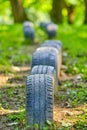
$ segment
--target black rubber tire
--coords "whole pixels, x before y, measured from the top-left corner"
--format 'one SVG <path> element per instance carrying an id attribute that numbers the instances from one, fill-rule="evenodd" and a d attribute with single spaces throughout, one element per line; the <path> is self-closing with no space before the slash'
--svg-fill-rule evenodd
<path id="1" fill-rule="evenodd" d="M 57 79 L 56 78 L 56 72 L 54 68 L 55 67 L 43 65 L 38 65 L 40 66 L 34 66 L 31 71 L 31 75 L 38 74 L 44 74 L 51 75 L 53 77 L 54 81 L 54 93 L 56 94 L 57 93 L 58 83 Z"/>
<path id="2" fill-rule="evenodd" d="M 42 43 L 40 47 L 53 47 L 60 51 L 62 51 L 62 42 L 58 40 L 47 40 L 43 43 Z"/>
<path id="3" fill-rule="evenodd" d="M 43 44 L 42 43 L 40 47 L 53 47 L 57 49 L 58 51 L 58 70 L 59 74 L 58 72 L 58 77 L 60 77 L 60 73 L 62 62 L 62 45 L 61 41 L 57 40 L 46 40 Z"/>
<path id="4" fill-rule="evenodd" d="M 37 74 L 35 75 L 31 75 L 27 77 L 26 88 L 26 116 L 27 124 L 33 127 L 35 125 L 33 124 L 38 124 L 38 130 L 41 130 L 42 127 L 46 122 L 48 120 L 52 122 L 53 120 L 53 111 L 54 95 L 54 85 L 52 77 L 48 75 L 40 74 L 41 75 Z"/>
<path id="5" fill-rule="evenodd" d="M 58 53 L 56 49 L 51 47 L 48 48 L 44 47 L 43 48 L 39 48 L 33 53 L 32 60 L 32 67 L 36 66 L 37 65 L 42 65 L 53 66 L 56 72 L 57 80 L 58 83 L 58 74 L 59 76 L 58 69 Z"/>
<path id="6" fill-rule="evenodd" d="M 31 75 L 38 74 L 45 74 L 54 75 L 55 70 L 54 67 L 50 66 L 42 65 L 37 66 L 39 65 L 35 66 L 34 66 L 31 71 Z"/>

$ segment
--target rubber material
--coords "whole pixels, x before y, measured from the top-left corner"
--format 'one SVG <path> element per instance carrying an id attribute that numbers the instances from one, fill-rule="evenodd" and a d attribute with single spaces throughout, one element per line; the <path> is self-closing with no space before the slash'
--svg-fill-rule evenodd
<path id="1" fill-rule="evenodd" d="M 43 47 L 39 48 L 33 53 L 32 60 L 32 65 L 31 66 L 33 67 L 37 65 L 42 65 L 53 66 L 56 72 L 57 78 L 58 81 L 58 74 L 59 76 L 58 69 L 58 53 L 56 49 L 51 47 L 47 48 L 45 47 L 41 48 Z"/>
<path id="2" fill-rule="evenodd" d="M 58 28 L 58 26 L 52 22 L 47 23 L 43 22 L 42 23 L 41 21 L 40 26 L 47 34 L 48 36 L 48 39 L 50 39 L 56 36 Z"/>
<path id="3" fill-rule="evenodd" d="M 38 65 L 40 66 L 34 66 L 31 71 L 31 75 L 38 74 L 47 74 L 52 76 L 54 80 L 54 93 L 56 94 L 57 89 L 58 85 L 58 82 L 56 78 L 56 73 L 54 67 L 50 66 L 42 65 Z"/>
<path id="4" fill-rule="evenodd" d="M 38 65 L 40 66 L 34 66 L 31 71 L 31 75 L 36 74 L 46 74 L 53 75 L 55 70 L 54 67 L 50 66 L 42 65 Z"/>
<path id="5" fill-rule="evenodd" d="M 53 81 L 52 76 L 47 75 L 43 74 L 37 74 L 35 75 L 31 75 L 27 77 L 26 88 L 26 114 L 27 124 L 33 126 L 35 125 L 33 124 L 38 124 L 39 127 L 38 130 L 42 130 L 41 129 L 43 125 L 47 120 L 52 121 L 53 121 L 53 111 L 54 95 L 54 85 Z"/>
<path id="6" fill-rule="evenodd" d="M 35 32 L 34 29 L 31 24 L 33 23 L 29 22 L 24 22 L 23 29 L 23 31 L 25 39 L 30 41 L 34 43 L 35 36 Z"/>
<path id="7" fill-rule="evenodd" d="M 43 43 L 42 43 L 40 47 L 53 47 L 59 50 L 60 51 L 62 51 L 62 42 L 58 40 L 47 40 Z"/>
<path id="8" fill-rule="evenodd" d="M 62 45 L 61 41 L 57 40 L 46 40 L 43 44 L 42 43 L 40 47 L 53 47 L 57 49 L 58 51 L 58 72 L 59 72 L 58 76 L 60 76 L 60 72 L 62 63 Z"/>

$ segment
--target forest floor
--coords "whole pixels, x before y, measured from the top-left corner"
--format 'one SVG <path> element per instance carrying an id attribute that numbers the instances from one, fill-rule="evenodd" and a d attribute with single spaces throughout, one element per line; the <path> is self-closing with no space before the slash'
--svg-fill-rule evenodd
<path id="1" fill-rule="evenodd" d="M 84 62 L 85 62 L 86 57 L 86 53 L 82 50 L 77 56 L 77 53 L 73 51 L 77 57 L 74 60 L 74 56 L 68 54 L 72 54 L 72 50 L 71 52 L 67 51 L 73 47 L 71 46 L 67 47 L 67 45 L 64 46 L 63 57 L 63 63 L 61 67 L 61 71 L 60 84 L 58 88 L 58 95 L 55 95 L 54 102 L 54 111 L 53 109 L 54 117 L 54 124 L 58 127 L 54 129 L 57 130 L 87 130 L 87 82 L 86 77 L 87 77 L 85 73 L 87 68 L 86 64 L 85 67 L 82 71 L 83 66 L 77 64 L 77 62 L 80 58 L 79 64 L 82 63 L 83 60 L 80 60 L 84 58 Z M 20 53 L 18 53 L 19 57 L 11 57 L 11 61 L 13 64 L 9 66 L 6 62 L 7 62 L 6 56 L 9 60 L 10 56 L 8 53 L 4 54 L 2 53 L 3 51 L 0 50 L 1 52 L 4 60 L 0 59 L 2 63 L 2 65 L 0 65 L 0 130 L 27 130 L 27 129 L 25 118 L 25 96 L 26 78 L 30 73 L 31 68 L 30 67 L 30 58 L 28 64 L 28 59 L 27 55 L 31 56 L 35 50 L 39 45 L 37 44 L 33 45 L 28 45 L 22 46 L 20 49 L 20 42 L 19 45 L 13 47 L 18 49 Z M 10 48 L 9 46 L 2 47 L 5 52 L 8 47 L 9 52 L 13 50 L 12 46 L 10 44 Z M 10 53 L 14 55 L 16 55 L 16 51 Z M 60 39 L 62 39 L 61 35 L 62 31 L 60 31 Z M 65 43 L 67 43 L 66 42 L 64 38 L 63 39 Z M 64 33 L 67 35 L 66 30 Z M 19 40 L 17 39 L 16 38 L 15 42 Z M 68 42 L 70 42 L 70 39 L 68 39 Z M 2 39 L 1 43 L 4 43 Z M 27 62 L 25 59 L 26 56 Z M 70 32 L 71 34 L 71 29 Z M 22 63 L 20 64 L 17 63 Z"/>

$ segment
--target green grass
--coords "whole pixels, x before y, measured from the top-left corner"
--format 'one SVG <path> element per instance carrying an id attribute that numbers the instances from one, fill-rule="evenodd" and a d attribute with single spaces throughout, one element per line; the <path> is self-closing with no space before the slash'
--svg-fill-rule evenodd
<path id="1" fill-rule="evenodd" d="M 75 125 L 74 125 L 77 130 L 81 130 L 79 129 L 84 130 L 86 130 L 87 128 L 87 105 L 85 105 L 85 107 L 83 109 L 83 114 L 76 116 L 78 117 L 78 121 L 76 121 Z"/>
<path id="2" fill-rule="evenodd" d="M 11 25 L 7 26 L 3 25 L 4 26 L 0 26 L 0 55 L 1 53 L 0 60 L 0 66 L 3 65 L 10 66 L 8 65 L 13 65 L 17 64 L 18 65 L 22 65 L 30 61 L 30 55 L 26 55 L 26 51 L 24 50 L 26 46 L 26 50 L 27 50 L 27 46 L 25 44 L 22 32 L 22 26 L 20 25 Z"/>
<path id="3" fill-rule="evenodd" d="M 84 78 L 84 76 L 87 77 L 86 75 L 87 71 L 87 31 L 86 33 L 87 29 L 87 26 L 78 26 L 80 27 L 74 26 L 62 25 L 61 27 L 60 25 L 59 31 L 59 35 L 58 33 L 59 39 L 63 42 L 63 46 L 64 50 L 62 50 L 67 52 L 67 57 L 64 57 L 64 64 L 67 65 L 68 69 L 67 68 L 66 72 L 69 73 L 75 74 L 82 73 Z"/>
<path id="4" fill-rule="evenodd" d="M 77 54 L 86 53 L 87 54 L 86 48 L 87 46 L 86 42 L 87 40 L 87 35 L 86 30 L 87 32 L 87 26 L 81 26 L 77 27 L 79 26 L 74 26 L 62 25 L 61 27 L 60 25 L 59 32 L 59 39 L 62 40 L 64 48 L 68 48 L 68 50 L 69 48 L 68 53 L 72 55 L 71 56 L 75 57 Z"/>
<path id="5" fill-rule="evenodd" d="M 26 45 L 23 37 L 22 29 L 22 25 L 18 24 L 16 25 L 11 25 L 7 26 L 3 25 L 2 27 L 0 24 L 0 54 L 1 52 L 0 60 L 0 64 L 7 64 L 5 65 L 11 64 L 15 62 L 26 63 L 28 56 L 24 54 L 23 50 L 24 52 L 23 48 L 26 46 L 26 49 L 28 45 Z M 87 26 L 76 27 L 76 26 L 61 25 L 60 27 L 59 25 L 58 37 L 56 37 L 56 39 L 60 39 L 62 41 L 64 50 L 67 50 L 68 56 L 70 61 L 66 62 L 66 64 L 74 62 L 73 63 L 73 67 L 74 65 L 74 64 L 78 67 L 79 65 L 79 68 L 83 66 L 85 63 L 85 67 L 86 65 L 87 57 L 86 59 L 87 53 L 87 42 L 86 44 L 87 38 Z M 37 26 L 36 29 L 36 35 L 40 41 L 40 42 L 45 40 L 46 36 Z M 25 61 L 25 57 L 27 57 L 26 59 Z"/>

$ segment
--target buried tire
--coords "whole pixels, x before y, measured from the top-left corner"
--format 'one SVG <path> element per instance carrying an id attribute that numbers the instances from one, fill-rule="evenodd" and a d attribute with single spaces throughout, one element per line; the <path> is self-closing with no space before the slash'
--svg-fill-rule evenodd
<path id="1" fill-rule="evenodd" d="M 55 67 L 43 65 L 36 65 L 38 66 L 34 66 L 31 71 L 31 75 L 38 74 L 44 74 L 51 75 L 53 77 L 54 81 L 54 90 L 56 94 L 57 91 L 58 83 L 56 77 L 56 72 L 54 68 Z"/>
<path id="2" fill-rule="evenodd" d="M 34 66 L 31 71 L 31 75 L 36 74 L 45 74 L 54 75 L 55 71 L 54 67 L 50 66 L 42 65 L 36 65 L 38 66 Z"/>
<path id="3" fill-rule="evenodd" d="M 62 51 L 62 45 L 61 41 L 57 40 L 47 40 L 43 43 L 42 43 L 40 47 L 53 47 L 60 51 Z"/>
<path id="4" fill-rule="evenodd" d="M 59 74 L 58 74 L 60 77 L 60 73 L 62 62 L 62 45 L 61 41 L 57 40 L 46 40 L 43 44 L 42 43 L 40 47 L 52 47 L 57 49 L 58 53 L 58 70 Z"/>
<path id="5" fill-rule="evenodd" d="M 41 65 L 53 66 L 56 72 L 56 73 L 57 83 L 58 81 L 58 73 L 59 75 L 58 68 L 58 53 L 56 49 L 51 47 L 47 48 L 48 47 L 44 48 L 46 47 L 41 48 L 43 47 L 39 48 L 33 53 L 32 60 L 32 67 L 36 66 L 37 64 L 38 66 Z"/>
<path id="6" fill-rule="evenodd" d="M 26 112 L 27 124 L 33 126 L 35 125 L 33 124 L 38 124 L 38 130 L 40 130 L 47 120 L 51 121 L 52 123 L 53 119 L 53 110 L 54 94 L 54 86 L 52 77 L 48 75 L 40 74 L 41 75 L 37 74 L 35 75 L 31 75 L 27 77 L 26 88 Z"/>

